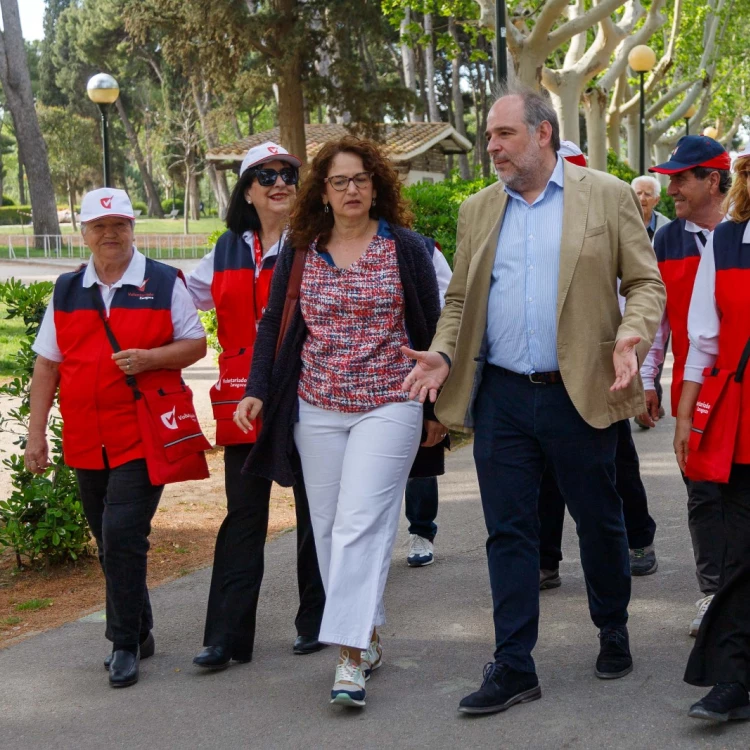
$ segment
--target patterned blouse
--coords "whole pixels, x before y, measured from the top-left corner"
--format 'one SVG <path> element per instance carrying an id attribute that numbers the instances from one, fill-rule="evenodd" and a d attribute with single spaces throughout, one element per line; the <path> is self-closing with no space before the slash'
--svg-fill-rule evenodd
<path id="1" fill-rule="evenodd" d="M 362 256 L 346 269 L 337 268 L 328 252 L 318 252 L 316 241 L 311 245 L 303 276 L 300 294 L 301 309 L 308 333 L 302 352 L 302 367 L 298 393 L 304 401 L 323 409 L 349 413 L 369 411 L 384 404 L 409 400 L 401 385 L 411 368 L 411 362 L 401 354 L 399 347 L 408 343 L 405 321 L 405 305 L 394 240 L 386 223 L 381 221 L 377 233 Z"/>

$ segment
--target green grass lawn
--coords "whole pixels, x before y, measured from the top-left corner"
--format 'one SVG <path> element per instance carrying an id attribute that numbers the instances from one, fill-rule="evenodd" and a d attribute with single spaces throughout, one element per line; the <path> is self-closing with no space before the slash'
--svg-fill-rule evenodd
<path id="1" fill-rule="evenodd" d="M 164 219 L 138 218 L 136 222 L 135 234 L 183 234 L 184 224 L 182 218 L 174 219 Z M 222 219 L 211 217 L 189 222 L 189 234 L 209 234 L 217 230 L 226 228 Z M 13 235 L 32 234 L 32 229 L 30 225 L 23 226 L 19 225 L 0 225 L 0 235 Z M 68 224 L 61 224 L 61 233 L 65 235 L 73 233 L 72 226 Z"/>
<path id="2" fill-rule="evenodd" d="M 0 303 L 0 378 L 7 378 L 11 376 L 13 364 L 20 347 L 21 340 L 25 335 L 25 328 L 22 319 L 16 318 L 10 320 L 6 319 L 7 309 L 4 303 Z"/>

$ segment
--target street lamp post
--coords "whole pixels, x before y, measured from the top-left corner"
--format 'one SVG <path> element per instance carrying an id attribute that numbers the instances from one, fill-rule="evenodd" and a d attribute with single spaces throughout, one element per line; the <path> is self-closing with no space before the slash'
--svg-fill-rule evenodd
<path id="1" fill-rule="evenodd" d="M 637 45 L 630 52 L 628 56 L 628 62 L 632 70 L 639 74 L 640 82 L 640 112 L 639 135 L 639 174 L 645 174 L 645 105 L 644 82 L 644 75 L 653 68 L 656 62 L 656 55 L 647 45 Z"/>
<path id="2" fill-rule="evenodd" d="M 685 113 L 685 118 L 684 116 L 685 123 L 686 135 L 690 134 L 689 130 L 689 126 L 690 120 L 695 115 L 697 111 L 697 107 L 695 105 L 691 105 Z"/>
<path id="3" fill-rule="evenodd" d="M 707 126 L 703 131 L 703 135 L 716 140 L 718 136 L 718 129 L 712 126 Z"/>
<path id="4" fill-rule="evenodd" d="M 496 0 L 496 80 L 498 85 L 503 86 L 507 83 L 508 77 L 507 61 L 506 12 L 506 5 L 505 0 Z"/>
<path id="5" fill-rule="evenodd" d="M 108 127 L 108 107 L 119 98 L 119 87 L 117 81 L 108 74 L 101 73 L 92 77 L 87 83 L 87 92 L 89 97 L 99 108 L 101 115 L 101 122 L 103 149 L 103 171 L 104 187 L 111 187 L 110 153 Z"/>

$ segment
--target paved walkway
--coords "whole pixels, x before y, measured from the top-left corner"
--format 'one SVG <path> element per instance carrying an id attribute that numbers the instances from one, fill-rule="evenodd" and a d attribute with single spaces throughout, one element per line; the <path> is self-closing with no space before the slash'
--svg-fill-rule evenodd
<path id="1" fill-rule="evenodd" d="M 496 748 L 509 749 L 616 748 L 750 748 L 750 724 L 710 726 L 686 718 L 686 708 L 704 692 L 683 684 L 682 673 L 692 641 L 686 633 L 698 596 L 685 517 L 685 493 L 671 453 L 672 419 L 665 420 L 656 430 L 636 435 L 652 510 L 659 526 L 657 540 L 660 568 L 655 576 L 634 580 L 630 629 L 636 670 L 625 679 L 605 683 L 592 676 L 598 638 L 586 611 L 586 596 L 571 522 L 567 521 L 561 589 L 543 593 L 540 642 L 535 652 L 544 699 L 491 717 L 462 717 L 455 710 L 460 698 L 479 684 L 483 666 L 492 653 L 491 603 L 484 550 L 485 535 L 470 446 L 451 454 L 441 486 L 437 563 L 417 571 L 405 567 L 406 526 L 400 529 L 387 595 L 388 625 L 384 628 L 385 664 L 368 685 L 368 707 L 360 713 L 328 705 L 335 656 L 331 649 L 305 658 L 291 655 L 296 594 L 293 534 L 269 544 L 254 662 L 217 674 L 197 674 L 189 662 L 200 645 L 209 578 L 207 569 L 154 590 L 157 655 L 143 664 L 140 684 L 124 691 L 110 690 L 101 661 L 107 650 L 100 617 L 88 617 L 0 652 L 0 747 L 21 750 L 45 748 L 158 748 Z"/>

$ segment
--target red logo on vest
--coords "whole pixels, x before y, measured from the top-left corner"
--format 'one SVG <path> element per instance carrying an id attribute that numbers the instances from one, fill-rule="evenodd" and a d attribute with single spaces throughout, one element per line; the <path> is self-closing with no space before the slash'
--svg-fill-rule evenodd
<path id="1" fill-rule="evenodd" d="M 138 288 L 140 292 L 144 292 L 145 290 L 145 288 L 149 280 L 149 278 L 145 278 L 144 281 Z"/>
<path id="2" fill-rule="evenodd" d="M 103 208 L 108 209 L 110 209 L 112 204 L 113 196 L 108 197 L 100 199 L 100 202 Z"/>
<path id="3" fill-rule="evenodd" d="M 274 146 L 269 146 L 268 149 L 269 152 L 273 154 L 277 154 L 278 152 L 278 148 Z"/>

